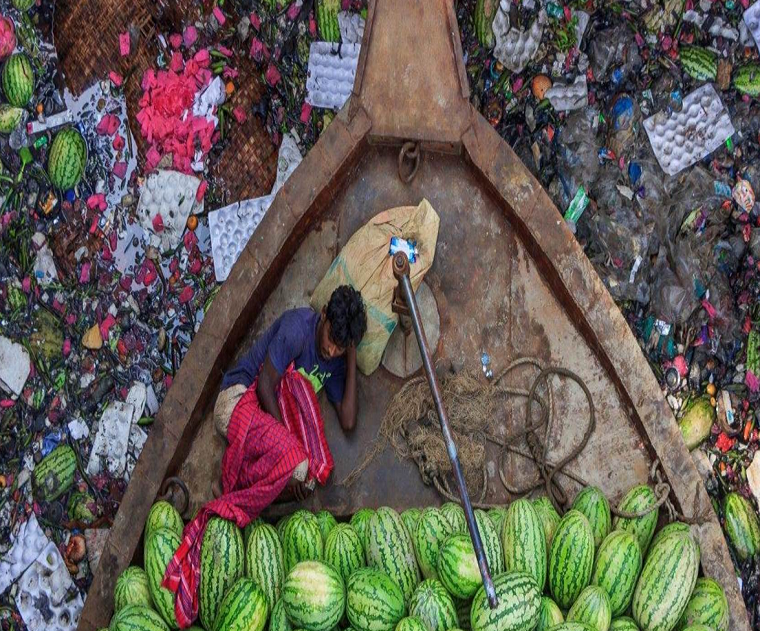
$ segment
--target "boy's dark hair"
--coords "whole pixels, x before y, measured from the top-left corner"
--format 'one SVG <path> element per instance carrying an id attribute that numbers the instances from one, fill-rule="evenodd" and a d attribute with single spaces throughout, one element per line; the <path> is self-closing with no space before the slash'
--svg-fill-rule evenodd
<path id="1" fill-rule="evenodd" d="M 333 292 L 327 305 L 326 316 L 331 325 L 331 335 L 333 342 L 346 349 L 351 344 L 358 346 L 367 328 L 367 324 L 365 308 L 361 294 L 351 286 L 345 285 L 336 288 Z"/>

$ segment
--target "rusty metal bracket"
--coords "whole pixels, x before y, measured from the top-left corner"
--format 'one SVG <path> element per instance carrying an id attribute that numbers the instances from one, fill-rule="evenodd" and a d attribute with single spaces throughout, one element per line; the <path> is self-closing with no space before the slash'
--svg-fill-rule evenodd
<path id="1" fill-rule="evenodd" d="M 179 477 L 174 476 L 165 479 L 160 488 L 157 499 L 167 501 L 175 507 L 182 516 L 188 509 L 190 498 L 190 493 L 188 487 Z"/>
<path id="2" fill-rule="evenodd" d="M 421 161 L 421 151 L 419 142 L 406 141 L 401 147 L 398 158 L 398 171 L 399 177 L 404 183 L 409 184 L 415 177 Z M 405 174 L 404 171 L 405 170 L 404 163 L 408 160 L 412 162 L 411 171 Z"/>

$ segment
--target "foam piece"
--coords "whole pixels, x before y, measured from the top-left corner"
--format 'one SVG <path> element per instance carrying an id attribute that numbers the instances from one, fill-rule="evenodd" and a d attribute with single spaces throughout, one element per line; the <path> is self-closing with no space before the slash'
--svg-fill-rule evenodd
<path id="1" fill-rule="evenodd" d="M 270 195 L 274 196 L 284 184 L 292 173 L 302 160 L 301 154 L 296 142 L 291 133 L 284 135 L 278 153 L 278 165 L 277 169 L 276 180 Z"/>
<path id="2" fill-rule="evenodd" d="M 578 10 L 573 12 L 573 16 L 577 17 L 576 34 L 576 47 L 580 48 L 581 43 L 584 35 L 589 23 L 590 19 L 590 14 L 584 11 Z"/>
<path id="3" fill-rule="evenodd" d="M 126 456 L 132 422 L 134 414 L 134 406 L 128 403 L 112 402 L 104 411 L 99 423 L 98 430 L 94 440 L 87 468 L 88 475 L 98 475 L 102 470 L 102 462 L 105 461 L 106 468 L 114 477 L 122 477 L 126 469 Z"/>
<path id="4" fill-rule="evenodd" d="M 360 48 L 360 44 L 338 44 L 327 42 L 313 42 L 310 47 L 306 86 L 307 90 L 306 102 L 313 106 L 336 110 L 341 108 L 349 97 L 352 90 L 357 67 Z"/>
<path id="5" fill-rule="evenodd" d="M 493 55 L 512 72 L 521 72 L 529 61 L 534 57 L 538 50 L 547 16 L 545 10 L 541 9 L 536 19 L 527 31 L 512 28 L 504 37 L 500 32 L 494 31 L 496 42 Z M 504 10 L 501 5 L 505 4 L 508 12 L 508 4 L 502 2 L 500 6 L 498 13 Z"/>
<path id="6" fill-rule="evenodd" d="M 1 389 L 15 396 L 20 395 L 31 370 L 31 364 L 29 355 L 22 345 L 12 341 L 8 337 L 0 336 L 0 389 Z"/>
<path id="7" fill-rule="evenodd" d="M 38 557 L 25 571 L 19 582 L 19 590 L 15 600 L 20 613 L 29 631 L 72 631 L 76 628 L 83 605 L 83 601 L 78 589 L 74 584 L 56 544 L 49 542 Z"/>
<path id="8" fill-rule="evenodd" d="M 492 22 L 492 30 L 494 34 L 496 42 L 504 41 L 510 30 L 511 24 L 510 25 L 509 10 L 511 0 L 500 0 L 499 6 Z"/>
<path id="9" fill-rule="evenodd" d="M 547 90 L 545 95 L 549 100 L 556 111 L 566 111 L 579 109 L 588 105 L 588 93 L 586 75 L 579 75 L 572 84 L 563 85 L 555 83 L 552 87 Z"/>
<path id="10" fill-rule="evenodd" d="M 750 6 L 743 14 L 743 21 L 752 37 L 757 47 L 760 48 L 760 1 Z"/>
<path id="11" fill-rule="evenodd" d="M 203 212 L 203 202 L 196 202 L 196 194 L 201 181 L 197 177 L 170 170 L 157 170 L 149 175 L 141 191 L 137 213 L 141 225 L 150 236 L 151 244 L 164 250 L 170 250 L 177 247 L 184 232 L 188 216 L 193 213 L 197 214 Z M 164 229 L 157 233 L 154 228 L 154 219 L 160 214 Z"/>
<path id="12" fill-rule="evenodd" d="M 211 236 L 212 252 L 217 282 L 226 280 L 234 264 L 274 199 L 273 194 L 257 198 L 235 203 L 221 209 L 209 213 L 209 228 Z"/>
<path id="13" fill-rule="evenodd" d="M 134 409 L 132 421 L 133 423 L 137 423 L 142 416 L 147 402 L 147 388 L 143 383 L 136 381 L 131 387 L 126 397 L 125 402 L 132 405 Z"/>
<path id="14" fill-rule="evenodd" d="M 364 31 L 365 21 L 360 14 L 343 11 L 338 12 L 338 21 L 342 44 L 357 44 L 361 43 Z"/>
<path id="15" fill-rule="evenodd" d="M 714 151 L 728 138 L 733 135 L 735 131 L 728 113 L 719 96 L 711 84 L 706 84 L 692 92 L 683 99 L 683 106 L 681 112 L 671 112 L 661 111 L 643 121 L 644 126 L 656 157 L 662 169 L 669 175 L 674 175 Z"/>
<path id="16" fill-rule="evenodd" d="M 39 556 L 50 541 L 39 526 L 36 516 L 32 513 L 26 522 L 21 525 L 11 548 L 0 556 L 0 594 L 4 593 L 24 572 Z"/>

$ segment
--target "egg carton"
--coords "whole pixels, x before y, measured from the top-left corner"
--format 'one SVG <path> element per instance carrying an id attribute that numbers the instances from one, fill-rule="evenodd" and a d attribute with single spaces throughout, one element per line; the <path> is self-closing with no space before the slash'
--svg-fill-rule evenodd
<path id="1" fill-rule="evenodd" d="M 103 462 L 105 462 L 105 467 L 111 475 L 120 478 L 124 475 L 126 467 L 126 457 L 132 421 L 134 414 L 134 406 L 130 404 L 121 402 L 112 402 L 104 411 L 100 420 L 98 430 L 93 443 L 87 467 L 87 473 L 91 475 L 99 475 L 103 470 Z"/>
<path id="2" fill-rule="evenodd" d="M 513 72 L 521 72 L 529 61 L 536 55 L 542 38 L 543 30 L 547 20 L 547 15 L 544 9 L 541 9 L 536 19 L 526 31 L 513 28 L 503 35 L 503 29 L 494 31 L 496 42 L 493 53 L 496 58 L 506 67 Z M 505 4 L 508 11 L 508 3 L 501 2 L 498 14 L 506 10 L 501 7 Z"/>
<path id="3" fill-rule="evenodd" d="M 292 133 L 284 134 L 278 153 L 278 163 L 275 183 L 270 194 L 274 197 L 302 160 L 302 156 Z"/>
<path id="4" fill-rule="evenodd" d="M 338 22 L 342 44 L 360 44 L 363 37 L 365 21 L 361 15 L 357 13 L 342 11 L 338 13 Z"/>
<path id="5" fill-rule="evenodd" d="M 32 513 L 27 521 L 21 525 L 12 545 L 8 551 L 0 555 L 0 594 L 2 594 L 16 581 L 41 553 L 49 541 L 39 525 L 36 516 Z"/>
<path id="6" fill-rule="evenodd" d="M 499 6 L 494 17 L 492 24 L 492 30 L 496 42 L 503 41 L 506 37 L 510 30 L 511 24 L 510 25 L 509 11 L 511 0 L 500 0 Z"/>
<path id="7" fill-rule="evenodd" d="M 587 80 L 585 75 L 578 75 L 573 83 L 564 85 L 555 83 L 552 87 L 547 90 L 545 95 L 549 100 L 551 104 L 556 111 L 568 111 L 582 108 L 588 105 L 588 95 Z"/>
<path id="8" fill-rule="evenodd" d="M 19 612 L 29 631 L 72 631 L 76 628 L 83 605 L 81 594 L 73 582 L 57 546 L 50 541 L 38 557 L 24 572 L 19 582 L 19 589 L 15 599 Z"/>
<path id="9" fill-rule="evenodd" d="M 31 370 L 30 356 L 21 344 L 14 342 L 5 336 L 0 336 L 0 390 L 4 390 L 14 396 L 20 395 Z"/>
<path id="10" fill-rule="evenodd" d="M 352 92 L 361 44 L 337 44 L 329 42 L 313 42 L 310 47 L 306 86 L 307 90 L 306 101 L 313 106 L 337 110 L 341 108 L 349 97 Z"/>
<path id="11" fill-rule="evenodd" d="M 750 6 L 747 10 L 744 11 L 743 17 L 743 21 L 752 37 L 757 47 L 760 48 L 760 1 Z"/>
<path id="12" fill-rule="evenodd" d="M 708 32 L 713 37 L 720 37 L 734 41 L 738 40 L 740 35 L 739 31 L 731 26 L 720 17 L 716 16 L 709 28 Z"/>
<path id="13" fill-rule="evenodd" d="M 735 131 L 728 113 L 719 96 L 711 84 L 706 84 L 692 92 L 683 99 L 683 106 L 680 112 L 661 111 L 645 120 L 644 126 L 656 157 L 662 169 L 669 175 L 674 175 L 705 157 L 722 145 Z"/>
<path id="14" fill-rule="evenodd" d="M 203 202 L 196 202 L 196 196 L 200 182 L 197 177 L 170 170 L 157 170 L 150 174 L 141 190 L 137 213 L 141 225 L 150 236 L 151 244 L 164 250 L 171 250 L 177 247 L 184 231 L 188 217 L 193 213 L 198 214 L 203 212 Z M 154 228 L 154 219 L 160 214 L 164 229 L 158 232 Z"/>

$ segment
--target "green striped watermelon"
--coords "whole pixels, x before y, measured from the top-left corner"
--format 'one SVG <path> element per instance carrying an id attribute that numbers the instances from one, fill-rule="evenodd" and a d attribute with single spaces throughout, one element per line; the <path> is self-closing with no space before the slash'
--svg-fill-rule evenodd
<path id="1" fill-rule="evenodd" d="M 7 101 L 12 105 L 18 107 L 25 107 L 33 96 L 35 79 L 33 69 L 29 59 L 24 53 L 16 53 L 11 55 L 5 63 L 2 73 L 2 85 Z"/>
<path id="2" fill-rule="evenodd" d="M 416 528 L 416 526 L 421 514 L 421 509 L 413 507 L 405 510 L 400 514 L 403 522 L 409 534 L 413 539 Z"/>
<path id="3" fill-rule="evenodd" d="M 201 545 L 201 557 L 199 595 L 199 615 L 202 626 L 206 629 L 213 629 L 215 620 L 223 598 L 228 589 L 243 575 L 245 567 L 245 556 L 241 530 L 233 522 L 217 517 L 213 517 L 208 521 Z"/>
<path id="4" fill-rule="evenodd" d="M 577 510 L 584 514 L 587 518 L 594 534 L 595 548 L 598 548 L 601 543 L 611 530 L 611 514 L 609 502 L 599 487 L 585 487 L 576 497 L 571 507 Z"/>
<path id="5" fill-rule="evenodd" d="M 441 512 L 449 522 L 454 533 L 467 533 L 468 531 L 465 514 L 464 511 L 460 505 L 453 502 L 446 502 L 440 507 Z"/>
<path id="6" fill-rule="evenodd" d="M 153 504 L 146 520 L 144 532 L 144 542 L 146 543 L 154 531 L 160 528 L 165 528 L 171 530 L 181 537 L 183 533 L 184 523 L 179 513 L 170 502 L 159 500 Z"/>
<path id="7" fill-rule="evenodd" d="M 272 609 L 281 596 L 281 592 L 285 574 L 283 549 L 275 528 L 268 524 L 261 522 L 250 532 L 248 540 L 245 546 L 245 576 L 253 580 L 265 596 L 268 610 Z"/>
<path id="8" fill-rule="evenodd" d="M 461 533 L 456 533 L 445 539 L 439 550 L 437 568 L 439 580 L 452 595 L 462 599 L 467 599 L 473 596 L 481 584 L 481 577 L 473 546 L 469 536 Z"/>
<path id="9" fill-rule="evenodd" d="M 21 123 L 24 113 L 23 108 L 12 106 L 6 103 L 0 104 L 0 133 L 4 133 L 9 134 L 15 130 Z"/>
<path id="10" fill-rule="evenodd" d="M 382 571 L 371 568 L 361 568 L 353 573 L 349 578 L 346 585 L 346 615 L 352 627 L 358 631 L 392 631 L 404 616 L 406 610 L 402 591 L 390 577 Z"/>
<path id="11" fill-rule="evenodd" d="M 293 513 L 283 529 L 283 548 L 286 573 L 290 571 L 298 562 L 309 560 L 321 560 L 323 556 L 323 543 L 319 523 L 314 514 L 309 511 L 301 509 Z"/>
<path id="12" fill-rule="evenodd" d="M 692 625 L 684 629 L 684 631 L 714 631 L 714 629 L 713 628 L 706 625 L 699 624 L 693 625 Z"/>
<path id="13" fill-rule="evenodd" d="M 707 625 L 715 631 L 728 631 L 730 618 L 728 602 L 724 591 L 720 584 L 710 578 L 698 578 L 686 608 L 676 628 L 681 629 L 698 624 Z"/>
<path id="14" fill-rule="evenodd" d="M 402 619 L 395 627 L 395 631 L 427 631 L 421 620 L 417 617 L 410 616 Z"/>
<path id="15" fill-rule="evenodd" d="M 550 597 L 542 596 L 540 601 L 539 618 L 535 631 L 546 631 L 555 626 L 564 622 L 564 617 L 562 612 L 557 605 Z"/>
<path id="16" fill-rule="evenodd" d="M 501 574 L 504 570 L 504 556 L 501 542 L 501 538 L 486 512 L 480 509 L 475 509 L 474 514 L 485 552 L 490 572 L 492 575 Z"/>
<path id="17" fill-rule="evenodd" d="M 128 605 L 139 605 L 152 608 L 153 604 L 149 589 L 147 574 L 142 568 L 135 566 L 130 566 L 121 573 L 116 582 L 114 590 L 114 612 L 117 612 Z"/>
<path id="18" fill-rule="evenodd" d="M 621 616 L 612 620 L 608 631 L 640 631 L 636 623 L 632 618 L 625 616 Z"/>
<path id="19" fill-rule="evenodd" d="M 571 607 L 567 615 L 567 622 L 579 622 L 588 624 L 598 631 L 608 631 L 611 620 L 611 614 L 610 601 L 606 591 L 601 587 L 590 585 L 583 590 Z"/>
<path id="20" fill-rule="evenodd" d="M 84 172 L 87 160 L 87 145 L 81 134 L 74 128 L 67 128 L 57 133 L 52 143 L 48 157 L 48 175 L 51 183 L 55 188 L 64 191 L 74 188 L 79 182 Z"/>
<path id="21" fill-rule="evenodd" d="M 413 594 L 409 604 L 409 615 L 418 617 L 423 623 L 428 631 L 447 631 L 457 626 L 458 622 L 455 606 L 450 596 L 442 584 L 437 579 L 426 579 L 419 584 Z"/>
<path id="22" fill-rule="evenodd" d="M 283 537 L 284 535 L 284 529 L 292 514 L 288 514 L 281 517 L 275 524 L 275 528 L 282 543 L 284 543 Z"/>
<path id="23" fill-rule="evenodd" d="M 758 554 L 760 550 L 760 522 L 751 504 L 743 497 L 736 493 L 729 493 L 724 500 L 725 530 L 739 559 L 743 561 Z"/>
<path id="24" fill-rule="evenodd" d="M 560 515 L 552 504 L 548 497 L 542 496 L 532 501 L 533 506 L 541 522 L 544 532 L 546 542 L 547 552 L 549 552 L 555 531 L 561 519 Z"/>
<path id="25" fill-rule="evenodd" d="M 337 524 L 337 521 L 333 515 L 327 510 L 320 510 L 315 515 L 319 525 L 323 543 L 326 540 L 327 536 Z"/>
<path id="26" fill-rule="evenodd" d="M 556 603 L 563 609 L 569 608 L 589 582 L 593 568 L 594 546 L 593 535 L 590 524 L 583 514 L 575 510 L 570 510 L 564 515 L 555 531 L 550 552 L 548 570 L 548 580 L 551 593 Z"/>
<path id="27" fill-rule="evenodd" d="M 510 504 L 503 526 L 502 539 L 504 558 L 504 564 L 507 571 L 525 572 L 533 576 L 540 590 L 543 591 L 546 580 L 547 570 L 547 557 L 545 535 L 539 518 L 531 502 L 526 499 L 518 499 Z"/>
<path id="28" fill-rule="evenodd" d="M 240 578 L 227 592 L 220 606 L 214 625 L 213 631 L 262 631 L 267 621 L 268 611 L 267 599 L 264 593 L 251 578 Z"/>
<path id="29" fill-rule="evenodd" d="M 437 563 L 439 549 L 444 539 L 452 533 L 451 525 L 438 508 L 428 507 L 423 510 L 419 518 L 412 538 L 417 560 L 423 577 L 428 578 L 438 578 Z"/>
<path id="30" fill-rule="evenodd" d="M 613 531 L 604 540 L 598 550 L 590 583 L 604 588 L 609 596 L 612 616 L 618 616 L 624 613 L 631 601 L 642 566 L 642 557 L 636 537 L 631 533 L 624 531 Z"/>
<path id="31" fill-rule="evenodd" d="M 683 522 L 676 521 L 666 525 L 656 533 L 650 545 L 650 549 L 657 545 L 660 540 L 669 534 L 676 531 L 681 532 L 690 533 L 691 529 L 689 525 Z M 695 537 L 695 543 L 699 544 Z"/>
<path id="32" fill-rule="evenodd" d="M 127 605 L 116 613 L 110 622 L 109 631 L 169 631 L 169 628 L 158 613 L 152 609 L 139 605 Z"/>
<path id="33" fill-rule="evenodd" d="M 502 528 L 505 517 L 506 517 L 507 509 L 506 507 L 493 507 L 486 512 L 491 520 L 498 535 L 501 536 Z"/>
<path id="34" fill-rule="evenodd" d="M 659 508 L 645 515 L 634 519 L 616 517 L 613 524 L 614 530 L 624 530 L 630 532 L 636 536 L 643 556 L 645 556 L 653 536 L 659 516 Z M 648 485 L 638 485 L 628 491 L 619 504 L 618 508 L 623 511 L 635 513 L 650 507 L 656 503 L 657 498 L 653 490 Z"/>
<path id="35" fill-rule="evenodd" d="M 346 599 L 346 593 L 343 581 L 336 569 L 322 562 L 310 560 L 299 562 L 288 574 L 284 582 L 282 596 L 287 617 L 293 626 L 300 627 L 309 631 L 330 631 L 336 626 L 343 616 Z"/>
<path id="36" fill-rule="evenodd" d="M 293 631 L 293 628 L 287 617 L 283 600 L 281 598 L 272 609 L 269 622 L 269 631 Z"/>
<path id="37" fill-rule="evenodd" d="M 266 523 L 261 517 L 255 519 L 250 521 L 243 529 L 243 536 L 244 546 L 248 546 L 247 545 L 250 535 L 255 528 L 261 524 Z M 279 539 L 279 534 L 277 534 L 277 535 Z"/>
<path id="38" fill-rule="evenodd" d="M 696 46 L 679 46 L 679 55 L 684 71 L 693 78 L 699 81 L 715 81 L 717 74 L 718 62 L 718 58 L 716 54 L 708 49 Z"/>
<path id="39" fill-rule="evenodd" d="M 472 602 L 472 599 L 462 599 L 452 595 L 452 600 L 454 603 L 457 613 L 458 623 L 460 628 L 466 630 L 470 630 L 470 614 Z"/>
<path id="40" fill-rule="evenodd" d="M 169 529 L 161 528 L 152 533 L 145 546 L 144 552 L 146 573 L 148 578 L 148 585 L 152 600 L 158 612 L 170 628 L 175 629 L 179 628 L 174 611 L 174 593 L 161 585 L 168 564 L 181 544 L 181 537 Z"/>
<path id="41" fill-rule="evenodd" d="M 735 89 L 744 94 L 754 97 L 760 96 L 760 64 L 753 62 L 734 69 L 733 74 L 733 81 Z"/>
<path id="42" fill-rule="evenodd" d="M 75 451 L 68 445 L 60 445 L 54 449 L 36 465 L 32 473 L 32 482 L 35 498 L 41 501 L 53 501 L 68 491 L 74 483 L 77 461 Z"/>
<path id="43" fill-rule="evenodd" d="M 339 524 L 328 534 L 324 547 L 324 561 L 336 569 L 346 583 L 352 573 L 365 565 L 365 558 L 361 541 L 355 529 L 349 524 Z"/>
<path id="44" fill-rule="evenodd" d="M 368 565 L 386 572 L 391 579 L 400 587 L 404 595 L 404 601 L 407 605 L 412 594 L 420 579 L 419 571 L 414 554 L 414 548 L 410 537 L 398 513 L 390 507 L 381 507 L 376 510 L 369 523 L 369 548 L 367 552 Z"/>
<path id="45" fill-rule="evenodd" d="M 369 508 L 363 508 L 356 512 L 352 517 L 349 523 L 357 532 L 364 547 L 365 559 L 367 556 L 369 546 L 369 542 L 368 538 L 369 534 L 369 523 L 375 511 Z"/>
<path id="46" fill-rule="evenodd" d="M 520 572 L 506 572 L 495 577 L 493 581 L 498 603 L 496 609 L 491 609 L 483 585 L 479 588 L 473 600 L 471 615 L 471 625 L 472 631 L 532 631 L 537 625 L 540 613 L 540 591 L 531 575 Z"/>
<path id="47" fill-rule="evenodd" d="M 594 627 L 585 623 L 575 622 L 564 622 L 552 628 L 551 631 L 595 631 Z"/>
<path id="48" fill-rule="evenodd" d="M 699 551 L 692 537 L 688 533 L 674 532 L 663 539 L 647 557 L 633 596 L 632 607 L 633 617 L 642 631 L 669 631 L 674 628 L 685 609 L 696 582 L 699 566 Z"/>

